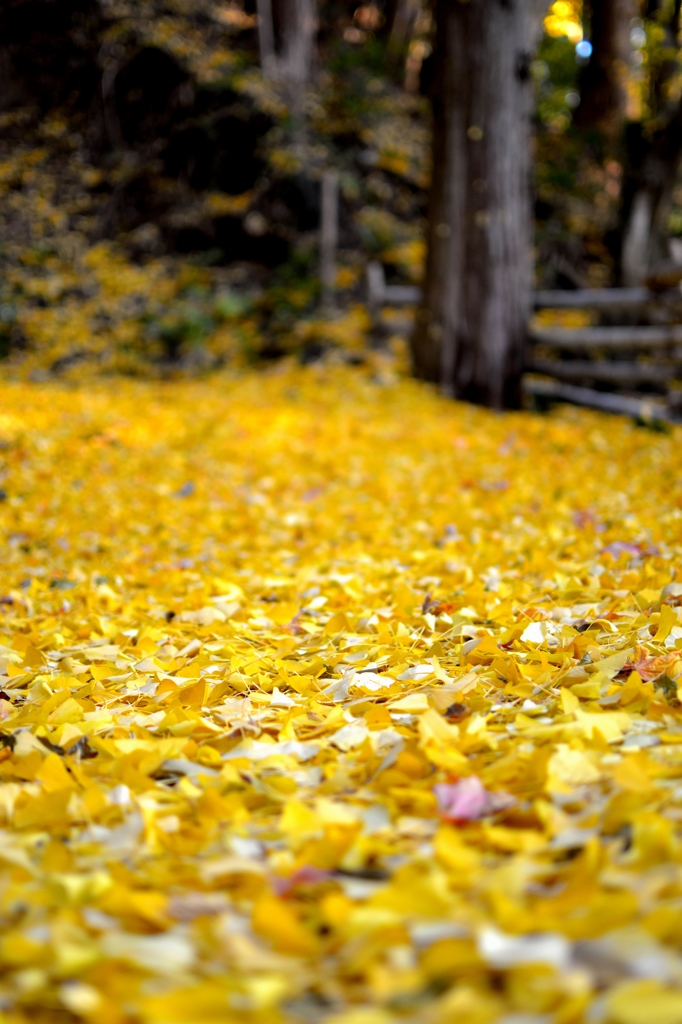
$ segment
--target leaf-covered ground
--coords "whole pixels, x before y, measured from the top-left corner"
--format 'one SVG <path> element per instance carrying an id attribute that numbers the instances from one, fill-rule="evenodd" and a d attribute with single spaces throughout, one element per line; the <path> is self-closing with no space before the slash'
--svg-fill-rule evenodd
<path id="1" fill-rule="evenodd" d="M 276 1022 L 518 1024 L 676 1024 L 682 1020 L 681 912 L 682 720 L 675 681 L 682 671 L 682 460 L 679 433 L 657 434 L 616 419 L 566 409 L 549 417 L 498 415 L 445 402 L 424 389 L 347 370 L 283 368 L 265 375 L 166 384 L 4 385 L 0 415 L 0 495 L 0 730 L 0 1020 L 134 1024 L 272 1024 Z"/>

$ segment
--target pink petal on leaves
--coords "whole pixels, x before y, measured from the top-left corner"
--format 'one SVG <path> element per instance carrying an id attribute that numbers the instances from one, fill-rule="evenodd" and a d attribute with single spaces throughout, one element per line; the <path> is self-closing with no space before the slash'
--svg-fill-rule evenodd
<path id="1" fill-rule="evenodd" d="M 289 877 L 274 876 L 272 880 L 273 888 L 276 894 L 280 897 L 287 894 L 301 885 L 307 885 L 316 884 L 325 881 L 331 877 L 331 872 L 327 870 L 318 868 L 310 865 L 305 865 L 300 867 Z"/>
<path id="2" fill-rule="evenodd" d="M 436 785 L 433 790 L 438 802 L 441 815 L 445 820 L 456 821 L 475 820 L 508 808 L 515 803 L 514 798 L 505 793 L 492 793 L 486 790 L 478 776 L 471 776 L 454 783 L 444 783 Z"/>
<path id="3" fill-rule="evenodd" d="M 639 556 L 643 553 L 640 545 L 625 541 L 613 541 L 602 549 L 602 554 L 611 554 L 617 560 L 621 554 L 625 553 L 634 556 Z"/>

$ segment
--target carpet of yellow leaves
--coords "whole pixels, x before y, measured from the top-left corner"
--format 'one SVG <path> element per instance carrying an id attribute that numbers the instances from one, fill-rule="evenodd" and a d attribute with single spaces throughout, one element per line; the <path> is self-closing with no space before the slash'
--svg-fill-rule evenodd
<path id="1" fill-rule="evenodd" d="M 111 381 L 86 387 L 7 383 L 0 412 L 0 818 L 0 1021 L 196 1024 L 325 1022 L 329 1024 L 578 1024 L 677 1024 L 682 1021 L 682 844 L 682 719 L 676 681 L 682 671 L 682 461 L 679 433 L 657 434 L 587 412 L 500 415 L 448 403 L 412 382 L 393 383 L 346 369 L 283 367 L 267 374 L 167 384 Z"/>

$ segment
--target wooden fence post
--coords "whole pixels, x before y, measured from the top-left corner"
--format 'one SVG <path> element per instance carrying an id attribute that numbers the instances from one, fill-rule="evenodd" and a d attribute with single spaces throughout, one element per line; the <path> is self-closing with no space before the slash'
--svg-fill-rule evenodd
<path id="1" fill-rule="evenodd" d="M 336 171 L 326 171 L 322 177 L 321 196 L 320 259 L 320 275 L 322 286 L 322 301 L 323 307 L 331 309 L 335 304 L 336 278 L 337 273 L 336 256 L 338 241 L 339 195 L 338 175 Z"/>

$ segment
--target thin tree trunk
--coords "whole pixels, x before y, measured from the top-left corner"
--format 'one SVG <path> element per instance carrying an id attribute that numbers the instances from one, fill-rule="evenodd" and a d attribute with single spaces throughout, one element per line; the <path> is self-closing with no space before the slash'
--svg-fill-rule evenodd
<path id="1" fill-rule="evenodd" d="M 257 0 L 257 8 L 259 23 L 259 44 L 261 67 L 263 75 L 268 78 L 272 78 L 276 73 L 276 58 L 275 51 L 272 0 Z"/>
<path id="2" fill-rule="evenodd" d="M 628 160 L 626 181 L 623 195 L 622 234 L 620 257 L 620 277 L 624 285 L 633 286 L 642 283 L 652 265 L 668 259 L 669 220 L 673 199 L 673 192 L 680 171 L 682 158 L 682 103 L 675 117 L 650 140 L 645 138 L 640 124 L 631 125 L 627 137 Z"/>
<path id="3" fill-rule="evenodd" d="M 418 12 L 418 7 L 414 0 L 397 0 L 389 11 L 389 19 L 386 26 L 388 35 L 387 46 L 387 53 L 390 61 L 394 67 L 399 67 L 403 64 L 411 38 L 413 26 Z"/>
<path id="4" fill-rule="evenodd" d="M 381 29 L 381 35 L 388 39 L 392 32 L 396 19 L 401 8 L 404 4 L 406 0 L 386 0 L 383 7 L 384 19 Z"/>
<path id="5" fill-rule="evenodd" d="M 639 13 L 634 0 L 592 0 L 586 12 L 590 23 L 590 38 L 593 48 L 592 57 L 579 76 L 579 86 L 581 101 L 574 115 L 574 122 L 578 127 L 598 129 L 611 139 L 615 139 L 619 134 L 625 119 L 627 102 L 627 67 L 632 49 L 630 42 L 631 20 Z"/>
<path id="6" fill-rule="evenodd" d="M 338 242 L 339 199 L 339 186 L 338 175 L 336 171 L 327 171 L 323 176 L 321 186 L 320 262 L 320 275 L 322 286 L 322 304 L 324 309 L 332 310 L 335 301 L 336 279 L 336 253 Z"/>
<path id="7" fill-rule="evenodd" d="M 302 89 L 311 79 L 315 46 L 315 37 L 317 30 L 317 17 L 316 0 L 273 0 L 272 4 L 275 35 L 275 43 L 278 56 L 278 73 L 295 89 Z"/>
<path id="8" fill-rule="evenodd" d="M 642 282 L 653 265 L 668 259 L 669 219 L 672 206 L 674 188 L 681 168 L 682 156 L 682 101 L 675 99 L 675 90 L 668 88 L 679 72 L 677 56 L 681 11 L 681 0 L 675 0 L 668 19 L 657 18 L 665 33 L 661 46 L 672 56 L 660 64 L 652 77 L 649 106 L 659 126 L 651 135 L 645 132 L 641 123 L 633 123 L 627 127 L 625 135 L 625 166 L 617 257 L 619 278 L 624 285 L 636 285 Z M 647 14 L 651 19 L 660 14 L 661 0 L 649 0 Z"/>
<path id="9" fill-rule="evenodd" d="M 529 69 L 541 24 L 542 6 L 535 0 L 471 0 L 467 3 L 436 0 L 437 39 L 434 90 L 434 135 L 425 286 L 411 347 L 416 375 L 439 383 L 447 394 L 498 408 L 518 406 L 530 302 L 532 226 L 531 205 L 531 117 L 533 97 Z"/>

